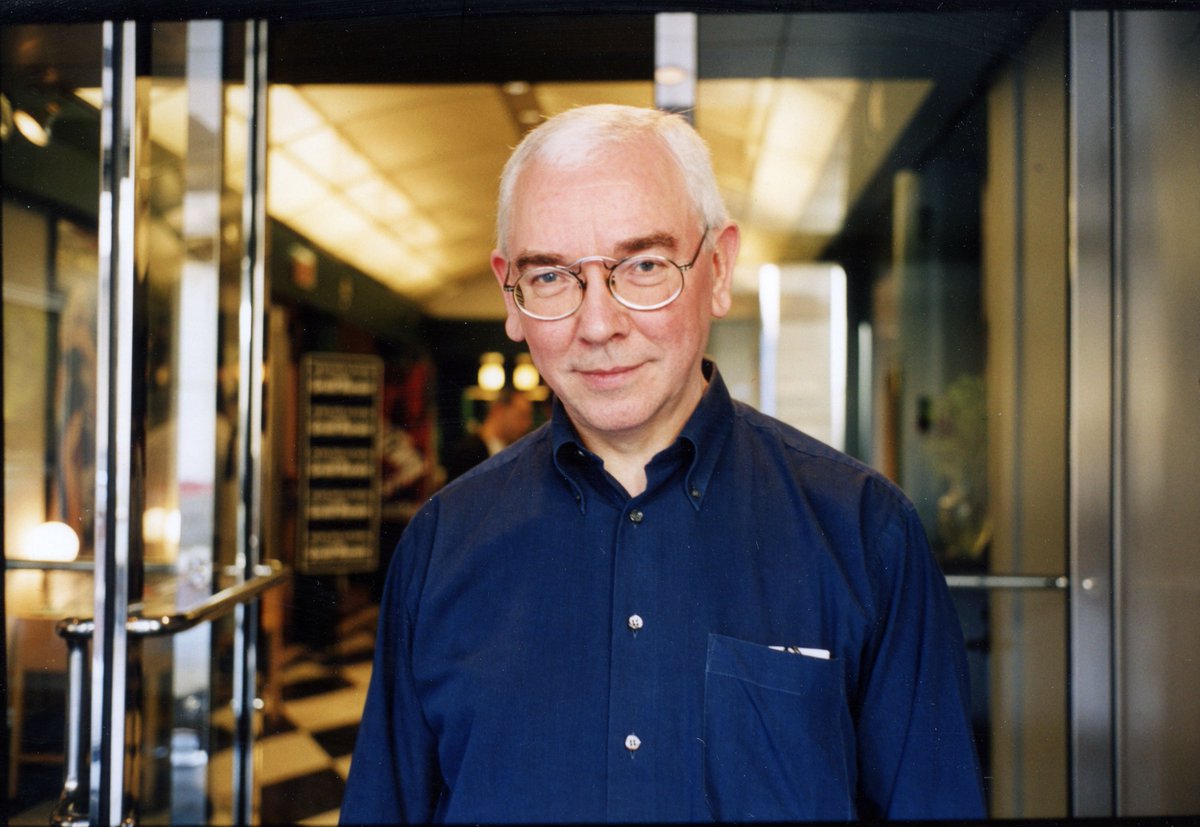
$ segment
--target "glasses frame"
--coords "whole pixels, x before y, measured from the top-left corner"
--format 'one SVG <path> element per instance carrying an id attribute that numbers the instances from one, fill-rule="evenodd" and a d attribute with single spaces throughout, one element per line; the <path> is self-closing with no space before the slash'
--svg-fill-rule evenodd
<path id="1" fill-rule="evenodd" d="M 513 303 L 524 316 L 541 321 L 554 321 L 566 318 L 577 312 L 582 305 L 588 283 L 581 278 L 584 265 L 594 261 L 598 262 L 609 272 L 605 282 L 611 297 L 627 309 L 642 312 L 654 311 L 670 305 L 681 295 L 686 284 L 686 272 L 694 267 L 708 236 L 709 228 L 705 228 L 693 256 L 685 265 L 657 255 L 635 254 L 618 260 L 607 256 L 595 255 L 582 257 L 568 265 L 540 267 L 535 269 L 559 271 L 574 278 L 579 286 L 578 300 L 574 308 L 566 313 L 550 316 L 540 315 L 527 310 L 516 294 L 517 284 L 508 284 L 511 273 L 511 262 L 506 263 L 505 283 L 502 289 L 513 296 Z M 614 289 L 615 270 L 627 261 L 643 258 L 655 259 L 671 265 L 680 272 L 681 278 L 679 289 L 666 300 L 647 306 L 635 305 L 620 297 Z"/>

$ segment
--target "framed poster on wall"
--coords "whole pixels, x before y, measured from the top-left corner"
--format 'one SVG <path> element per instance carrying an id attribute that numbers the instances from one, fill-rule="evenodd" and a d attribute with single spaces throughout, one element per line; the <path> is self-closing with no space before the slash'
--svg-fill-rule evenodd
<path id="1" fill-rule="evenodd" d="M 373 571 L 378 565 L 381 477 L 381 402 L 383 361 L 375 356 L 328 353 L 306 354 L 301 360 L 299 517 L 296 568 L 301 574 L 338 574 Z"/>

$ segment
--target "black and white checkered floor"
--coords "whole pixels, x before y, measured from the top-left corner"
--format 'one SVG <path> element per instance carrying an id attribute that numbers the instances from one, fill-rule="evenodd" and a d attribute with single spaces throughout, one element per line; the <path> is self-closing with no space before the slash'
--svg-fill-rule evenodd
<path id="1" fill-rule="evenodd" d="M 259 713 L 254 771 L 260 793 L 255 824 L 336 824 L 372 665 L 377 608 L 369 605 L 337 621 L 336 642 L 320 653 L 298 645 L 288 646 L 284 653 L 278 704 Z M 209 761 L 210 824 L 231 823 L 232 736 L 233 716 L 228 707 L 212 714 L 214 751 Z M 9 823 L 16 825 L 46 824 L 61 782 L 61 767 L 47 766 L 43 784 L 23 790 L 16 801 L 9 801 Z M 144 814 L 149 823 L 166 823 L 168 815 Z"/>
<path id="2" fill-rule="evenodd" d="M 297 646 L 288 651 L 282 677 L 282 705 L 273 715 L 269 709 L 262 723 L 255 772 L 261 792 L 258 822 L 265 824 L 336 824 L 372 665 L 376 610 L 371 607 L 341 621 L 339 639 L 326 653 L 317 654 Z M 213 754 L 210 779 L 230 778 L 231 753 L 227 747 Z M 225 734 L 218 738 L 218 746 L 228 746 L 232 724 L 232 713 L 222 717 L 214 716 L 214 725 L 222 728 Z M 214 811 L 222 811 L 222 790 L 213 790 Z"/>

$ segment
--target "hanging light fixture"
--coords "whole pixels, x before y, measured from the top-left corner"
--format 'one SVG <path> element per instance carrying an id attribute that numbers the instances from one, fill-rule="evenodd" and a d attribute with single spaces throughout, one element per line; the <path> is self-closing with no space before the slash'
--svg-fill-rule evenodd
<path id="1" fill-rule="evenodd" d="M 523 392 L 527 392 L 538 386 L 540 379 L 540 375 L 529 354 L 522 353 L 517 355 L 512 380 L 514 388 Z"/>
<path id="2" fill-rule="evenodd" d="M 504 387 L 506 380 L 506 374 L 504 366 L 504 356 L 498 352 L 489 352 L 481 355 L 477 378 L 477 383 L 482 390 L 494 392 L 498 391 Z"/>

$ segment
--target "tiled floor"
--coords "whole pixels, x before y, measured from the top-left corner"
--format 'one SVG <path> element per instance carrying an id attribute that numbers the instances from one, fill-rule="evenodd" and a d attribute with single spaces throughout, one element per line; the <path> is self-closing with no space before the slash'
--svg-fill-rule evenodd
<path id="1" fill-rule="evenodd" d="M 285 652 L 279 708 L 261 713 L 254 771 L 261 792 L 256 822 L 262 824 L 336 824 L 369 677 L 374 649 L 375 607 L 368 606 L 342 619 L 338 625 L 337 643 L 321 654 L 294 645 Z M 229 823 L 231 810 L 232 712 L 226 708 L 212 715 L 214 749 L 208 769 L 211 823 Z M 12 824 L 46 824 L 53 803 L 52 799 L 8 813 Z M 50 768 L 55 778 L 49 779 L 48 790 L 61 785 L 61 768 Z M 162 823 L 168 819 L 146 813 L 148 822 Z"/>
<path id="2" fill-rule="evenodd" d="M 375 610 L 369 607 L 341 621 L 337 643 L 326 653 L 316 654 L 297 647 L 289 652 L 282 682 L 282 710 L 265 716 L 255 770 L 262 789 L 258 822 L 266 824 L 336 824 L 369 677 L 374 649 Z M 221 771 L 232 760 L 228 749 L 214 753 L 212 778 L 229 778 L 229 773 Z M 220 813 L 221 791 L 213 790 L 214 808 Z"/>

